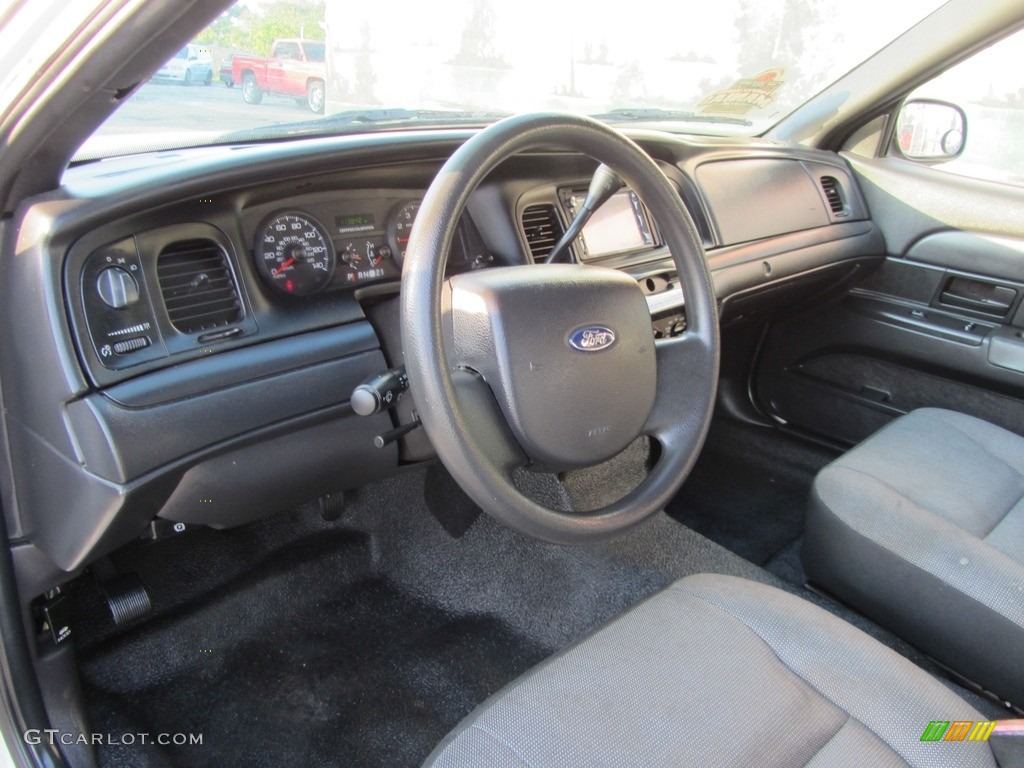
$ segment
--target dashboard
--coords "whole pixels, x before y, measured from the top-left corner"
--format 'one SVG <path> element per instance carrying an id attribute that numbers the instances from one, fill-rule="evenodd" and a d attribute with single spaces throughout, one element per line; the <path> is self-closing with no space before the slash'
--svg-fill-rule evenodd
<path id="1" fill-rule="evenodd" d="M 156 519 L 175 523 L 231 526 L 399 471 L 402 465 L 429 460 L 434 454 L 421 429 L 392 442 L 377 439 L 414 420 L 410 398 L 371 416 L 355 416 L 348 397 L 359 383 L 403 363 L 397 308 L 403 257 L 425 190 L 447 157 L 472 133 L 465 131 L 420 131 L 181 150 L 83 165 L 69 170 L 60 189 L 23 205 L 13 236 L 19 257 L 0 285 L 0 309 L 20 332 L 1 353 L 25 369 L 28 386 L 7 394 L 12 455 L 18 459 L 15 509 L 6 510 L 13 539 L 29 542 L 60 570 L 72 571 L 144 532 Z M 834 154 L 739 140 L 699 139 L 639 131 L 633 137 L 649 152 L 676 187 L 708 252 L 724 327 L 766 319 L 847 284 L 878 263 L 885 247 L 844 162 Z M 473 193 L 445 262 L 448 274 L 542 262 L 577 212 L 596 162 L 560 148 L 539 149 L 504 163 Z M 647 297 L 655 340 L 685 331 L 685 294 L 653 217 L 636 194 L 625 188 L 601 208 L 570 248 L 576 261 L 622 270 L 634 278 Z"/>
<path id="2" fill-rule="evenodd" d="M 102 385 L 161 367 L 187 353 L 211 354 L 215 345 L 260 334 L 289 333 L 317 327 L 322 310 L 336 304 L 343 313 L 356 289 L 398 283 L 410 234 L 425 189 L 361 189 L 299 195 L 243 207 L 233 224 L 240 237 L 229 236 L 217 217 L 141 230 L 95 247 L 93 235 L 72 247 L 66 278 L 79 350 L 87 352 L 93 381 Z M 448 275 L 492 265 L 494 261 L 468 215 L 461 221 L 445 268 Z"/>

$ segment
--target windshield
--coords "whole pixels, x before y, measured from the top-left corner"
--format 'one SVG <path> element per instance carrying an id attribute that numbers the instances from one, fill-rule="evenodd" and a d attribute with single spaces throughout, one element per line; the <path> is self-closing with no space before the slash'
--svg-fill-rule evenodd
<path id="1" fill-rule="evenodd" d="M 79 159 L 166 147 L 389 127 L 483 123 L 517 111 L 558 110 L 595 115 L 614 123 L 645 121 L 677 132 L 758 135 L 935 9 L 941 0 L 862 0 L 718 0 L 708 3 L 631 0 L 613 6 L 533 0 L 390 0 L 384 3 L 301 0 L 241 0 L 192 40 L 193 47 L 207 53 L 184 69 L 165 69 L 137 90 L 79 151 Z"/>

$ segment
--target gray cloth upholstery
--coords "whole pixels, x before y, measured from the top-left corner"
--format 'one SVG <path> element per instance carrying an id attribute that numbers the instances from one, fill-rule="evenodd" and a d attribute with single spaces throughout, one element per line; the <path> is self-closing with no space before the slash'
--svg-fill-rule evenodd
<path id="1" fill-rule="evenodd" d="M 814 481 L 802 557 L 809 578 L 882 625 L 889 628 L 952 669 L 1019 706 L 1024 702 L 1024 438 L 975 418 L 945 410 L 921 409 L 899 418 L 822 470 Z"/>
<path id="2" fill-rule="evenodd" d="M 811 603 L 768 586 L 730 576 L 700 575 L 687 577 L 633 608 L 575 647 L 547 661 L 476 709 L 435 751 L 425 764 L 438 768 L 550 766 L 818 766 L 995 766 L 987 743 L 920 742 L 921 734 L 931 720 L 981 720 L 972 708 L 909 661 Z"/>

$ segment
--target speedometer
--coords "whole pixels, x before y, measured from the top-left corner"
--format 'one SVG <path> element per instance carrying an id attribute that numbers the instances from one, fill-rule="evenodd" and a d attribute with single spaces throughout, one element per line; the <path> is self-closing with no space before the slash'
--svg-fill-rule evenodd
<path id="1" fill-rule="evenodd" d="M 306 214 L 295 212 L 280 212 L 266 219 L 257 231 L 255 247 L 255 262 L 259 273 L 266 283 L 275 289 L 288 294 L 299 295 L 311 294 L 325 286 L 330 280 L 336 264 L 335 252 L 325 228 Z"/>

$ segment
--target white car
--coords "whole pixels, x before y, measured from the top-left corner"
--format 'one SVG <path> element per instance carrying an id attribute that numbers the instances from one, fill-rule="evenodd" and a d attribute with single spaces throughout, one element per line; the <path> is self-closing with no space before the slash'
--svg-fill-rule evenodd
<path id="1" fill-rule="evenodd" d="M 151 79 L 157 81 L 174 82 L 189 85 L 200 83 L 204 85 L 211 85 L 213 78 L 213 64 L 209 49 L 195 45 L 189 44 L 176 53 Z"/>

